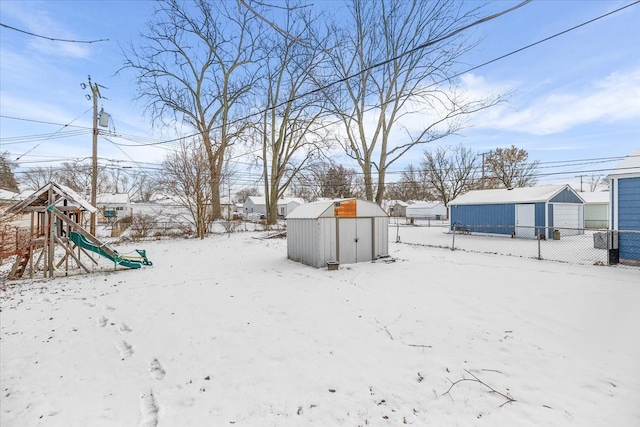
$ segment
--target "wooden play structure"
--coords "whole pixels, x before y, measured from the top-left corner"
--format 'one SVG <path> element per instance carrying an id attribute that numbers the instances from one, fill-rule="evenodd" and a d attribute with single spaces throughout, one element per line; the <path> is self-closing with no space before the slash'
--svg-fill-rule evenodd
<path id="1" fill-rule="evenodd" d="M 98 210 L 68 187 L 52 182 L 41 188 L 24 200 L 12 206 L 6 212 L 10 214 L 31 214 L 29 237 L 18 243 L 17 257 L 8 277 L 8 281 L 26 277 L 32 279 L 39 276 L 51 278 L 57 275 L 68 275 L 71 270 L 80 269 L 87 273 L 93 272 L 82 259 L 86 257 L 92 263 L 91 267 L 98 266 L 98 261 L 94 258 L 95 254 L 102 256 L 112 261 L 115 270 L 119 267 L 130 268 L 139 268 L 143 265 L 153 265 L 148 259 L 144 250 L 136 250 L 136 256 L 122 255 L 91 234 L 81 226 L 85 213 L 94 213 Z"/>

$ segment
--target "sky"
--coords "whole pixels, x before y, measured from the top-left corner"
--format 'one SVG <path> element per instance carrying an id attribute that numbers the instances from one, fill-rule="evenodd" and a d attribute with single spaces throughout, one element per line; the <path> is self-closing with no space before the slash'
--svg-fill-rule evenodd
<path id="1" fill-rule="evenodd" d="M 109 39 L 93 43 L 70 43 L 48 40 L 0 26 L 0 151 L 7 151 L 20 166 L 17 177 L 24 168 L 53 165 L 73 159 L 89 162 L 91 155 L 91 133 L 92 101 L 86 98 L 90 91 L 81 87 L 89 77 L 102 86 L 99 106 L 111 115 L 110 130 L 128 138 L 99 139 L 98 157 L 101 165 L 146 170 L 156 169 L 172 145 L 143 146 L 139 144 L 173 139 L 174 133 L 165 129 L 153 128 L 142 104 L 134 100 L 136 89 L 132 74 L 127 71 L 116 73 L 123 65 L 121 46 L 136 45 L 155 6 L 152 1 L 21 1 L 3 0 L 0 4 L 0 23 L 46 37 L 84 41 Z M 636 29 L 640 18 L 640 3 L 565 34 L 462 75 L 459 87 L 471 96 L 492 93 L 509 93 L 508 102 L 467 119 L 464 130 L 442 142 L 448 145 L 463 144 L 478 153 L 513 145 L 528 151 L 530 160 L 539 160 L 539 184 L 570 184 L 580 188 L 580 175 L 605 174 L 640 145 L 640 32 Z M 634 2 L 626 1 L 534 1 L 519 9 L 470 30 L 483 40 L 475 50 L 463 58 L 467 70 Z M 389 181 L 397 180 L 400 171 L 409 164 L 418 165 L 426 146 L 415 148 L 389 170 Z M 317 0 L 313 7 L 329 10 L 339 10 L 343 2 Z M 515 5 L 515 1 L 490 2 L 486 12 L 496 12 Z M 358 168 L 354 162 L 344 158 L 343 165 Z"/>

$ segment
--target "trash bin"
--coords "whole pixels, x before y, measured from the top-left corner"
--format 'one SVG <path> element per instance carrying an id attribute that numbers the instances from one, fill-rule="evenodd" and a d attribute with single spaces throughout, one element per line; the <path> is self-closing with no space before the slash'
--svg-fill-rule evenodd
<path id="1" fill-rule="evenodd" d="M 560 230 L 554 230 L 553 233 L 553 240 L 560 240 Z"/>

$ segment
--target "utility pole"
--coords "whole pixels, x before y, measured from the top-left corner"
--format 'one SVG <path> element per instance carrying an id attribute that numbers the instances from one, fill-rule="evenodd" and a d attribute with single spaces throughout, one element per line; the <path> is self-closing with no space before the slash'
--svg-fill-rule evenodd
<path id="1" fill-rule="evenodd" d="M 481 153 L 482 159 L 482 175 L 481 177 L 482 187 L 484 190 L 485 184 L 485 155 L 490 154 L 491 154 L 491 151 L 487 152 Z"/>
<path id="2" fill-rule="evenodd" d="M 101 96 L 99 88 L 101 86 L 96 83 L 92 83 L 90 75 L 88 77 L 88 85 L 92 94 L 87 96 L 87 98 L 92 98 L 93 102 L 93 117 L 92 140 L 92 173 L 91 196 L 91 205 L 95 207 L 97 203 L 97 176 L 98 172 L 97 161 L 98 122 L 98 100 Z M 96 230 L 96 213 L 92 212 L 90 216 L 90 233 L 95 236 Z M 82 89 L 86 88 L 86 85 L 81 84 Z"/>
<path id="3" fill-rule="evenodd" d="M 579 177 L 580 179 L 580 192 L 583 192 L 583 176 L 585 175 L 579 175 L 574 177 Z"/>

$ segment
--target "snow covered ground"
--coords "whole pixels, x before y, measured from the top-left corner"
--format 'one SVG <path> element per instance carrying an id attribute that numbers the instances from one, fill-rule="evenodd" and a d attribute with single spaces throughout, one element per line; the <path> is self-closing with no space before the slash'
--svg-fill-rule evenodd
<path id="1" fill-rule="evenodd" d="M 318 270 L 286 260 L 286 240 L 256 240 L 257 232 L 212 236 L 202 240 L 187 239 L 147 242 L 117 249 L 124 253 L 136 247 L 145 248 L 154 266 L 131 270 L 21 283 L 0 293 L 0 426 L 15 426 L 365 426 L 410 425 L 423 426 L 640 426 L 640 273 L 638 269 L 576 265 L 391 243 L 390 252 L 397 261 L 341 266 L 338 271 Z"/>

